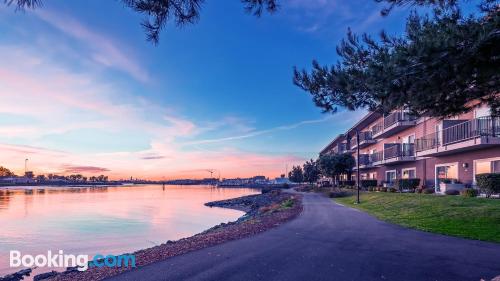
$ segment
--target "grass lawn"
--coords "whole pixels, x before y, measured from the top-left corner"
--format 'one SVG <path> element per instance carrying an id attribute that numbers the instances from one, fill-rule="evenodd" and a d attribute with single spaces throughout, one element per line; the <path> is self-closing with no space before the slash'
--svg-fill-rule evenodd
<path id="1" fill-rule="evenodd" d="M 461 196 L 440 196 L 421 194 L 408 194 L 373 192 L 363 192 L 360 199 L 362 204 L 355 206 L 355 196 L 336 198 L 334 200 L 342 204 L 357 208 L 367 212 L 375 216 L 380 219 L 408 227 L 426 231 L 467 238 L 496 242 L 500 243 L 500 200 L 496 199 L 474 198 L 465 198 Z"/>

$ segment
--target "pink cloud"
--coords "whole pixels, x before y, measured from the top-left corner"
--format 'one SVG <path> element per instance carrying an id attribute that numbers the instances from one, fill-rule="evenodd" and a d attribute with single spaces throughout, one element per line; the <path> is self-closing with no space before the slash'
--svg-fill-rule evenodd
<path id="1" fill-rule="evenodd" d="M 67 164 L 66 165 L 62 165 L 63 172 L 66 173 L 92 173 L 90 174 L 98 173 L 102 173 L 109 172 L 110 170 L 106 168 L 101 167 L 89 166 L 78 166 Z"/>

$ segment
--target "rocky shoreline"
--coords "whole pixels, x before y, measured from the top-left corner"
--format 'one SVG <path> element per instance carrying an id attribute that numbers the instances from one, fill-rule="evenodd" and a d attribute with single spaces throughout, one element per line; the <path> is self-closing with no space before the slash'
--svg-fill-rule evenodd
<path id="1" fill-rule="evenodd" d="M 223 243 L 229 241 L 244 238 L 267 230 L 280 225 L 298 216 L 302 210 L 301 195 L 282 192 L 277 190 L 261 194 L 247 196 L 226 200 L 210 202 L 204 205 L 211 207 L 218 207 L 229 208 L 247 212 L 236 221 L 228 223 L 222 223 L 196 235 L 175 241 L 168 241 L 165 243 L 157 246 L 132 253 L 136 256 L 136 265 L 139 267 L 178 255 Z M 94 268 L 81 272 L 71 269 L 61 273 L 41 274 L 34 276 L 34 280 L 54 281 L 79 280 L 101 280 L 132 269 L 127 267 L 115 268 Z"/>

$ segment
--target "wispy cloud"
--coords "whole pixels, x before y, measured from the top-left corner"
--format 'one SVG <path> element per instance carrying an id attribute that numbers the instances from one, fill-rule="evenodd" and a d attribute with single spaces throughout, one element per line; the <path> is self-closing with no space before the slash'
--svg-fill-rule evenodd
<path id="1" fill-rule="evenodd" d="M 90 52 L 90 58 L 101 65 L 119 70 L 127 73 L 136 79 L 142 82 L 146 82 L 150 81 L 150 75 L 139 63 L 132 59 L 130 52 L 124 53 L 123 48 L 124 45 L 112 40 L 109 36 L 93 30 L 76 19 L 66 15 L 45 9 L 39 9 L 34 12 L 39 18 L 67 35 L 76 39 L 87 46 Z"/>
<path id="2" fill-rule="evenodd" d="M 250 138 L 266 134 L 274 133 L 274 132 L 294 129 L 304 125 L 320 123 L 325 122 L 332 119 L 334 116 L 328 116 L 320 119 L 310 120 L 306 120 L 291 124 L 279 126 L 272 128 L 264 130 L 258 130 L 250 132 L 246 134 L 239 135 L 213 139 L 198 140 L 196 141 L 186 143 L 186 145 L 195 145 L 213 143 L 223 142 L 243 139 Z"/>
<path id="3" fill-rule="evenodd" d="M 67 164 L 63 165 L 62 166 L 63 172 L 66 173 L 93 173 L 91 174 L 109 172 L 110 170 L 106 168 L 101 167 L 89 166 L 78 166 Z"/>

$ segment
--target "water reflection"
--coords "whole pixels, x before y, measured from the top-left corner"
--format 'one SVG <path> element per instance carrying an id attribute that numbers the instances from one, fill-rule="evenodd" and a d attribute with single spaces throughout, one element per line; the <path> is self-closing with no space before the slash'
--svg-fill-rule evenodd
<path id="1" fill-rule="evenodd" d="M 256 190 L 246 189 L 223 189 L 206 186 L 174 186 L 146 185 L 144 186 L 55 188 L 47 187 L 39 187 L 11 190 L 0 190 L 0 276 L 13 271 L 8 266 L 9 251 L 14 249 L 29 254 L 40 254 L 50 250 L 56 251 L 62 249 L 66 253 L 83 254 L 110 253 L 117 254 L 132 251 L 192 235 L 219 223 L 237 219 L 242 213 L 238 211 L 218 208 L 210 208 L 203 206 L 205 202 L 230 198 L 256 193 Z"/>

